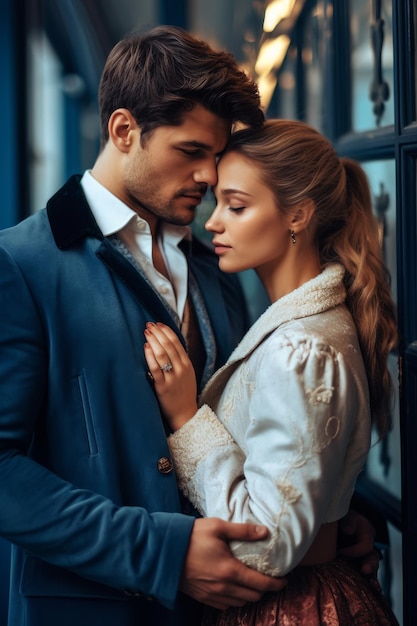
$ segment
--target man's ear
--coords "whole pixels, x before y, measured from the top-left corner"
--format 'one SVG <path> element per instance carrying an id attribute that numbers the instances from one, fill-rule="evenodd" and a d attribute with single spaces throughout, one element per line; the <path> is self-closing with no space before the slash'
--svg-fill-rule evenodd
<path id="1" fill-rule="evenodd" d="M 134 138 L 134 134 L 140 134 L 140 130 L 134 118 L 128 109 L 122 108 L 114 110 L 110 117 L 108 125 L 109 139 L 121 152 L 129 152 Z"/>
<path id="2" fill-rule="evenodd" d="M 307 229 L 313 217 L 315 210 L 315 205 L 312 200 L 309 199 L 303 202 L 303 204 L 299 205 L 292 216 L 290 224 L 290 230 L 292 230 L 296 233 L 302 232 L 303 230 Z"/>

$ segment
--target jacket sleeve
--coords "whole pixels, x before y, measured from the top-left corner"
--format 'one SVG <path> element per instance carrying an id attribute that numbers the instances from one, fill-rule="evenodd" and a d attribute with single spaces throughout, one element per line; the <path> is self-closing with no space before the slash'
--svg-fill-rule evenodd
<path id="1" fill-rule="evenodd" d="M 85 578 L 122 590 L 128 590 L 152 596 L 170 609 L 174 606 L 184 558 L 187 550 L 194 519 L 178 513 L 149 513 L 143 508 L 135 506 L 118 506 L 108 498 L 65 481 L 32 458 L 33 435 L 37 421 L 41 420 L 47 400 L 48 341 L 45 320 L 41 320 L 35 300 L 18 266 L 6 251 L 0 248 L 0 534 L 7 540 L 20 546 L 29 553 L 47 562 L 67 569 Z"/>
<path id="2" fill-rule="evenodd" d="M 233 551 L 243 562 L 265 573 L 281 577 L 297 565 L 309 548 L 321 524 L 339 519 L 348 509 L 355 479 L 344 481 L 343 474 L 348 450 L 358 416 L 358 395 L 354 378 L 342 356 L 318 338 L 279 335 L 270 340 L 233 374 L 221 397 L 217 410 L 222 423 L 208 405 L 203 405 L 193 419 L 170 437 L 170 445 L 181 487 L 203 515 L 216 516 L 237 522 L 252 522 L 264 524 L 270 529 L 270 540 L 255 544 L 243 543 L 233 545 Z M 370 440 L 365 436 L 361 450 L 349 450 L 350 476 L 356 477 L 364 462 Z M 369 432 L 368 416 L 365 411 L 365 433 Z M 234 440 L 227 429 L 234 433 Z"/>

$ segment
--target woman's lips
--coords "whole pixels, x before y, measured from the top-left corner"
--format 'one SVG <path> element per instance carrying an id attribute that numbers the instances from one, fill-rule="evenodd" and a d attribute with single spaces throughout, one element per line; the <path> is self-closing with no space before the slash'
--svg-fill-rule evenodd
<path id="1" fill-rule="evenodd" d="M 223 254 L 224 253 L 231 248 L 231 247 L 221 243 L 222 242 L 213 241 L 214 249 L 215 253 L 219 255 Z"/>

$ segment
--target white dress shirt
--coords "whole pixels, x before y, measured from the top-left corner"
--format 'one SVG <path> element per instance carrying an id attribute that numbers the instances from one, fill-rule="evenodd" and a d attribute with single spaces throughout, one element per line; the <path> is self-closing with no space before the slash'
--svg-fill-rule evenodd
<path id="1" fill-rule="evenodd" d="M 117 233 L 121 241 L 125 244 L 156 290 L 169 304 L 182 321 L 187 295 L 188 273 L 188 265 L 185 257 L 178 245 L 183 239 L 191 237 L 191 229 L 187 226 L 179 226 L 166 223 L 161 223 L 158 243 L 169 275 L 169 279 L 162 275 L 154 266 L 152 256 L 152 238 L 149 224 L 94 178 L 88 169 L 81 179 L 82 187 L 97 224 L 105 237 Z"/>

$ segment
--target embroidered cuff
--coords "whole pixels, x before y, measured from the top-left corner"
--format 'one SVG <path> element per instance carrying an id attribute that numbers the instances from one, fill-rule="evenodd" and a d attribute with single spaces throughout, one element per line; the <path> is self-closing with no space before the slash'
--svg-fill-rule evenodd
<path id="1" fill-rule="evenodd" d="M 203 405 L 197 412 L 193 418 L 168 438 L 168 442 L 174 463 L 180 489 L 189 497 L 193 490 L 192 483 L 198 466 L 212 452 L 220 447 L 233 445 L 233 439 L 212 410 L 208 405 Z"/>

